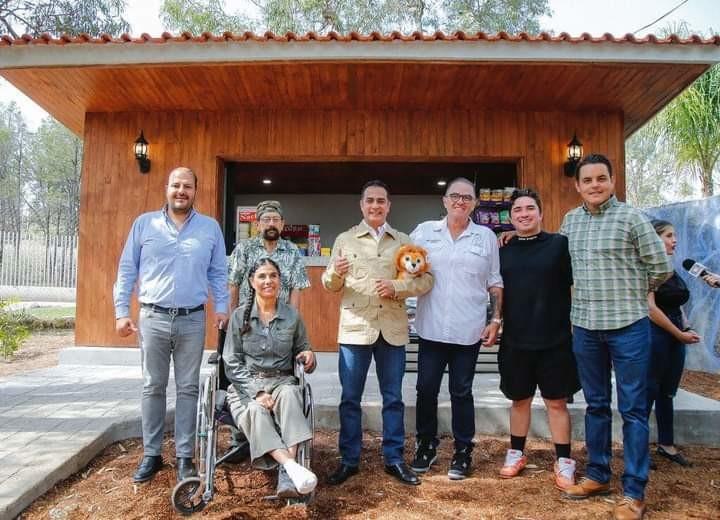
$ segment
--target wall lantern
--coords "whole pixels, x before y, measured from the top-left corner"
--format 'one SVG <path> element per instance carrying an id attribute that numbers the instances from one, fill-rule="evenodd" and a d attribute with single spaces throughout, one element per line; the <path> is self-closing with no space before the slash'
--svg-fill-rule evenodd
<path id="1" fill-rule="evenodd" d="M 575 132 L 572 139 L 567 145 L 568 151 L 567 156 L 567 160 L 564 165 L 564 174 L 569 177 L 574 177 L 576 167 L 583 155 L 583 145 L 578 139 Z"/>
<path id="2" fill-rule="evenodd" d="M 148 157 L 148 143 L 144 137 L 142 129 L 140 135 L 134 143 L 134 150 L 135 158 L 137 159 L 140 172 L 144 174 L 149 173 L 151 163 Z"/>

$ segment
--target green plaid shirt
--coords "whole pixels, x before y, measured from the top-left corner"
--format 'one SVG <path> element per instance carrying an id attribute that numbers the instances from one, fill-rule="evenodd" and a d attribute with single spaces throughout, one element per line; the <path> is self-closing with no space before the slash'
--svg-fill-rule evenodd
<path id="1" fill-rule="evenodd" d="M 672 273 L 672 267 L 661 240 L 648 220 L 639 210 L 618 201 L 614 195 L 599 207 L 599 213 L 591 214 L 584 205 L 567 212 L 559 232 L 568 237 L 573 272 L 574 288 L 572 301 L 571 320 L 574 325 L 593 330 L 615 330 L 631 324 L 648 315 L 647 295 L 665 281 Z"/>
<path id="2" fill-rule="evenodd" d="M 289 303 L 289 296 L 292 289 L 303 289 L 310 286 L 303 258 L 296 245 L 286 239 L 279 239 L 276 248 L 269 255 L 260 236 L 248 239 L 240 240 L 230 256 L 228 263 L 229 274 L 228 275 L 229 283 L 240 287 L 239 306 L 243 305 L 249 294 L 248 271 L 260 258 L 267 257 L 276 262 L 280 269 L 281 281 L 279 300 L 285 303 Z"/>

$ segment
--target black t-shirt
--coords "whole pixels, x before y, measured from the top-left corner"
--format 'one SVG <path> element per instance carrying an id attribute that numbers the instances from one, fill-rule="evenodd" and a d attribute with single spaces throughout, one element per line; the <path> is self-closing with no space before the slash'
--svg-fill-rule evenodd
<path id="1" fill-rule="evenodd" d="M 667 315 L 677 315 L 681 313 L 680 306 L 685 304 L 689 299 L 689 292 L 685 283 L 677 274 L 677 272 L 673 272 L 673 275 L 656 290 L 655 295 L 655 301 L 657 306 Z"/>
<path id="2" fill-rule="evenodd" d="M 513 347 L 528 350 L 541 350 L 570 344 L 572 336 L 570 318 L 572 271 L 567 236 L 542 232 L 533 238 L 514 237 L 508 244 L 500 249 L 500 269 L 504 284 L 503 303 L 503 312 L 504 324 L 502 341 Z"/>

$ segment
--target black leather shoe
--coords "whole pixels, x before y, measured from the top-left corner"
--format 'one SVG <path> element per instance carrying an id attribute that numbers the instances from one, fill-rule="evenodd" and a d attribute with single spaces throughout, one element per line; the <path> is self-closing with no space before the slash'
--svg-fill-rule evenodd
<path id="1" fill-rule="evenodd" d="M 163 465 L 162 456 L 144 456 L 137 468 L 135 473 L 133 476 L 133 481 L 137 483 L 148 481 L 162 468 Z"/>
<path id="2" fill-rule="evenodd" d="M 176 463 L 177 481 L 179 482 L 186 479 L 190 477 L 197 476 L 197 472 L 194 464 L 191 457 L 179 457 L 176 459 Z"/>
<path id="3" fill-rule="evenodd" d="M 385 471 L 400 481 L 401 483 L 409 485 L 418 485 L 421 483 L 416 473 L 405 463 L 398 463 L 400 464 L 389 465 L 385 465 Z"/>
<path id="4" fill-rule="evenodd" d="M 684 467 L 692 467 L 692 463 L 691 463 L 679 452 L 672 454 L 665 450 L 662 446 L 658 446 L 656 450 L 657 454 L 671 461 Z"/>
<path id="5" fill-rule="evenodd" d="M 344 464 L 341 464 L 335 472 L 328 476 L 327 483 L 331 485 L 337 485 L 341 484 L 345 481 L 352 476 L 357 474 L 359 470 L 357 466 L 352 466 Z"/>

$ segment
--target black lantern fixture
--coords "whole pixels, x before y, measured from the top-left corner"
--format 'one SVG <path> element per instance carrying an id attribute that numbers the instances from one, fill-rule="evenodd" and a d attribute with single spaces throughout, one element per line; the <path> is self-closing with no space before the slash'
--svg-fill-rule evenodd
<path id="1" fill-rule="evenodd" d="M 148 157 L 148 143 L 144 137 L 142 129 L 139 136 L 134 143 L 134 150 L 135 158 L 137 159 L 140 172 L 144 174 L 149 173 L 151 163 Z"/>
<path id="2" fill-rule="evenodd" d="M 567 160 L 564 165 L 564 174 L 569 177 L 574 177 L 576 167 L 583 155 L 583 145 L 578 139 L 575 132 L 572 139 L 568 144 Z"/>

